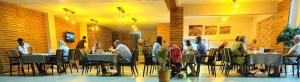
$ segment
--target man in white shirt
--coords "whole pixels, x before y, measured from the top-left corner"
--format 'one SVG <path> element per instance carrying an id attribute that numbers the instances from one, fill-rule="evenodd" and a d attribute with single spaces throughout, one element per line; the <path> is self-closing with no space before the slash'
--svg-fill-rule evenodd
<path id="1" fill-rule="evenodd" d="M 116 47 L 116 49 L 111 49 L 112 52 L 116 52 L 120 53 L 120 57 L 118 61 L 117 62 L 116 69 L 117 67 L 117 73 L 113 75 L 117 76 L 121 74 L 121 66 L 120 68 L 119 64 L 124 63 L 130 63 L 132 56 L 132 55 L 129 48 L 125 45 L 123 44 L 118 40 L 117 39 L 114 43 L 114 44 Z"/>
<path id="2" fill-rule="evenodd" d="M 24 43 L 23 39 L 22 38 L 18 38 L 17 42 L 18 40 L 18 47 L 17 47 L 19 52 L 21 53 L 19 54 L 26 55 L 31 54 L 33 49 L 28 43 Z M 29 53 L 28 49 L 32 49 L 31 50 Z"/>
<path id="3" fill-rule="evenodd" d="M 152 48 L 152 60 L 153 62 L 157 62 L 156 55 L 161 48 L 162 42 L 162 37 L 160 36 L 159 35 L 156 39 L 156 44 L 155 42 Z"/>
<path id="4" fill-rule="evenodd" d="M 284 54 L 284 56 L 299 56 L 300 54 L 300 35 L 297 35 L 295 36 L 293 41 L 295 45 L 291 48 L 290 49 L 288 52 L 289 53 Z M 297 57 L 293 57 L 295 58 L 291 58 L 287 59 L 290 61 L 288 62 L 292 62 L 296 63 L 297 61 L 296 62 Z"/>
<path id="5" fill-rule="evenodd" d="M 287 53 L 282 56 L 299 56 L 300 54 L 300 35 L 297 35 L 295 36 L 293 41 L 295 45 L 291 48 L 290 49 L 288 52 L 289 53 Z M 269 76 L 277 77 L 280 77 L 279 67 L 277 66 L 275 67 L 274 68 L 274 73 Z M 284 62 L 289 63 L 297 63 L 297 57 L 292 57 L 294 58 L 289 58 L 284 61 Z"/>

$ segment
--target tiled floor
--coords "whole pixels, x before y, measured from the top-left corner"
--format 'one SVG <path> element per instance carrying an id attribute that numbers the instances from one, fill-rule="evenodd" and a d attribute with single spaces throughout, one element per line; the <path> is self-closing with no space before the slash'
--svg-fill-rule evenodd
<path id="1" fill-rule="evenodd" d="M 95 74 L 95 70 L 87 74 L 81 75 L 81 69 L 79 73 L 76 72 L 72 74 L 69 72 L 66 74 L 59 75 L 57 74 L 45 76 L 31 76 L 33 75 L 21 76 L 15 75 L 11 77 L 6 75 L 0 76 L 0 82 L 158 82 L 157 74 L 155 73 L 151 75 L 143 77 L 142 78 L 143 65 L 139 65 L 138 67 L 139 71 L 139 76 L 131 76 L 129 69 L 130 68 L 125 68 L 125 75 L 119 77 L 109 76 L 96 76 Z M 280 78 L 271 78 L 265 76 L 267 75 L 263 74 L 259 74 L 255 77 L 240 77 L 234 72 L 231 73 L 230 77 L 226 77 L 218 71 L 217 77 L 210 76 L 207 72 L 207 67 L 203 66 L 202 70 L 203 70 L 200 77 L 191 77 L 180 79 L 175 77 L 171 78 L 171 82 L 300 82 L 300 78 L 294 77 L 290 74 L 288 76 L 284 76 Z M 73 72 L 75 71 L 74 69 Z M 114 72 L 116 71 L 111 71 Z"/>
<path id="2" fill-rule="evenodd" d="M 80 69 L 78 73 L 74 68 L 72 75 L 69 70 L 68 68 L 67 72 L 67 74 L 58 75 L 58 74 L 43 76 L 36 76 L 28 75 L 31 73 L 27 73 L 26 77 L 22 76 L 18 76 L 16 72 L 13 77 L 8 75 L 10 74 L 7 74 L 0 76 L 0 82 L 158 82 L 158 79 L 156 71 L 152 74 L 144 77 L 142 76 L 143 70 L 143 65 L 139 63 L 138 67 L 139 75 L 137 76 L 131 76 L 130 69 L 129 67 L 125 68 L 125 75 L 119 77 L 111 76 L 96 76 L 96 73 L 94 69 L 90 72 L 86 74 L 82 75 L 81 76 L 81 71 Z M 297 76 L 292 76 L 292 74 L 289 74 L 285 77 L 283 73 L 281 78 L 271 78 L 266 76 L 268 75 L 260 73 L 254 77 L 241 77 L 235 72 L 231 72 L 230 76 L 229 77 L 225 77 L 221 72 L 222 71 L 217 71 L 217 77 L 214 77 L 208 74 L 208 71 L 206 66 L 202 66 L 201 69 L 201 76 L 199 77 L 191 77 L 180 79 L 175 77 L 171 78 L 171 82 L 300 82 L 300 78 L 295 77 Z M 115 70 L 111 70 L 111 72 L 115 73 Z M 52 73 L 49 70 L 48 73 Z"/>

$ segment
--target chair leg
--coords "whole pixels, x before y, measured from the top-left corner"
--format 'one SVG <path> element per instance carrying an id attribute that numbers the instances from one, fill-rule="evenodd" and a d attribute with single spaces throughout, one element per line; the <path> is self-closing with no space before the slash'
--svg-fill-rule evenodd
<path id="1" fill-rule="evenodd" d="M 294 65 L 292 65 L 292 73 L 294 77 Z"/>
<path id="2" fill-rule="evenodd" d="M 77 71 L 78 73 L 78 67 L 76 63 L 74 64 Z"/>
<path id="3" fill-rule="evenodd" d="M 10 76 L 12 76 L 12 65 L 10 65 Z"/>
<path id="4" fill-rule="evenodd" d="M 150 65 L 150 70 L 149 74 L 153 73 L 152 72 L 152 67 L 154 66 Z"/>
<path id="5" fill-rule="evenodd" d="M 132 75 L 130 76 L 135 75 L 134 69 L 133 66 L 130 66 L 131 72 Z"/>
<path id="6" fill-rule="evenodd" d="M 144 65 L 143 72 L 143 77 L 145 73 L 145 69 L 146 65 Z"/>
<path id="7" fill-rule="evenodd" d="M 71 74 L 72 74 L 72 65 L 70 63 L 69 66 Z"/>
<path id="8" fill-rule="evenodd" d="M 146 75 L 148 75 L 148 71 L 149 65 L 147 65 L 146 68 Z"/>
<path id="9" fill-rule="evenodd" d="M 30 69 L 30 64 L 28 64 L 28 71 L 27 69 L 28 73 L 30 71 L 29 67 Z"/>
<path id="10" fill-rule="evenodd" d="M 297 76 L 299 79 L 300 74 L 299 76 L 299 65 L 297 65 Z"/>
<path id="11" fill-rule="evenodd" d="M 151 65 L 153 66 L 152 69 L 152 73 L 150 74 L 153 74 L 155 70 L 155 65 Z"/>
<path id="12" fill-rule="evenodd" d="M 18 75 L 20 75 L 20 65 L 18 65 Z"/>
<path id="13" fill-rule="evenodd" d="M 51 64 L 52 68 L 51 66 L 52 74 L 53 76 L 53 72 L 54 66 L 55 65 Z"/>
<path id="14" fill-rule="evenodd" d="M 216 78 L 216 66 L 214 64 L 214 75 Z"/>
<path id="15" fill-rule="evenodd" d="M 200 70 L 201 65 L 199 64 L 197 64 L 197 74 L 196 74 L 199 78 Z"/>
<path id="16" fill-rule="evenodd" d="M 86 67 L 82 66 L 82 76 L 84 72 L 84 68 Z"/>
<path id="17" fill-rule="evenodd" d="M 139 75 L 138 70 L 136 66 L 136 64 L 134 67 L 137 73 L 137 75 Z"/>
<path id="18" fill-rule="evenodd" d="M 284 65 L 285 71 L 285 75 L 287 75 L 287 67 L 288 66 Z"/>
<path id="19" fill-rule="evenodd" d="M 23 76 L 25 76 L 25 71 L 23 65 L 21 65 L 21 69 L 23 73 Z"/>

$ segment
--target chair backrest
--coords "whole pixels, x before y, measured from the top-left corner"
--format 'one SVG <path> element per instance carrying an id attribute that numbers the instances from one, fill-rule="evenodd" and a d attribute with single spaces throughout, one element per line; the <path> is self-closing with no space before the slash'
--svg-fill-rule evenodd
<path id="1" fill-rule="evenodd" d="M 182 61 L 182 57 L 181 48 L 175 44 L 172 44 L 170 48 L 171 52 L 170 51 L 171 55 L 170 54 L 171 58 L 170 58 L 172 62 L 177 63 L 181 63 Z"/>
<path id="2" fill-rule="evenodd" d="M 215 48 L 211 48 L 210 51 L 209 56 L 211 56 L 208 60 L 208 62 L 213 63 L 215 60 L 217 56 L 217 51 L 219 51 Z"/>
<path id="3" fill-rule="evenodd" d="M 146 49 L 145 47 L 143 50 L 142 48 L 143 55 L 146 56 L 152 56 L 152 54 L 150 50 L 151 49 Z"/>
<path id="4" fill-rule="evenodd" d="M 132 53 L 132 57 L 130 62 L 133 63 L 135 63 L 137 60 L 138 54 L 138 50 L 136 49 L 134 49 Z"/>
<path id="5" fill-rule="evenodd" d="M 227 62 L 231 62 L 231 55 L 232 53 L 230 48 L 224 48 L 223 51 L 224 56 L 223 60 Z"/>
<path id="6" fill-rule="evenodd" d="M 63 61 L 63 50 L 59 49 L 56 50 L 56 55 L 57 59 L 56 57 L 57 63 L 62 63 Z"/>
<path id="7" fill-rule="evenodd" d="M 144 57 L 144 62 L 145 64 L 152 63 L 153 63 L 152 57 L 153 59 L 151 51 L 148 49 L 144 49 L 142 50 Z"/>
<path id="8" fill-rule="evenodd" d="M 73 59 L 78 60 L 83 60 L 83 59 L 87 54 L 84 49 L 76 49 L 75 52 L 75 58 Z"/>
<path id="9" fill-rule="evenodd" d="M 18 58 L 13 58 L 16 57 L 20 57 L 20 55 L 18 51 L 19 50 L 13 49 L 9 49 L 11 50 L 6 50 L 7 53 L 9 58 L 10 63 L 13 62 L 17 62 L 15 61 L 19 62 L 21 60 Z"/>
<path id="10" fill-rule="evenodd" d="M 75 60 L 75 51 L 77 50 L 73 49 L 69 49 L 68 56 L 68 60 Z"/>

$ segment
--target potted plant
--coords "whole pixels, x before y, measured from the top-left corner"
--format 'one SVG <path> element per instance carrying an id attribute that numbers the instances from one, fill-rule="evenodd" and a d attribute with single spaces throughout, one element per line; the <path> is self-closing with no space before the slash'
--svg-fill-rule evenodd
<path id="1" fill-rule="evenodd" d="M 294 45 L 293 40 L 294 36 L 297 36 L 295 35 L 300 34 L 300 30 L 299 26 L 298 28 L 294 26 L 290 25 L 287 25 L 283 31 L 279 34 L 277 38 L 277 43 L 275 44 L 283 43 L 284 47 L 284 52 L 288 51 L 289 49 L 290 48 Z"/>
<path id="2" fill-rule="evenodd" d="M 158 70 L 159 68 L 158 72 L 159 82 L 170 82 L 170 73 L 171 71 L 169 67 L 167 66 L 166 66 L 168 59 L 168 53 L 167 49 L 162 48 L 162 49 L 158 51 L 156 55 L 158 62 L 159 66 L 158 64 Z"/>

